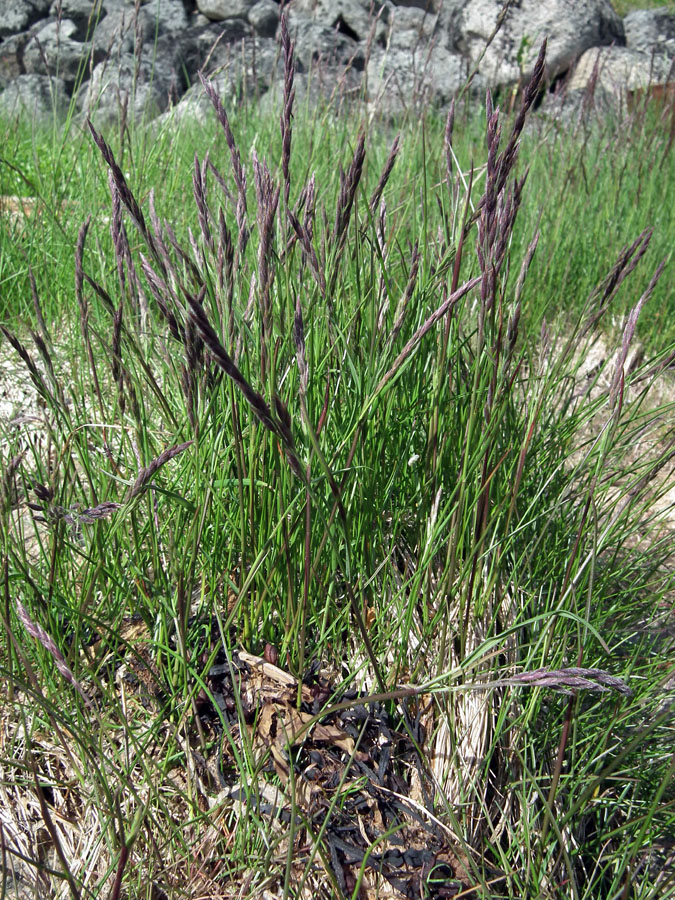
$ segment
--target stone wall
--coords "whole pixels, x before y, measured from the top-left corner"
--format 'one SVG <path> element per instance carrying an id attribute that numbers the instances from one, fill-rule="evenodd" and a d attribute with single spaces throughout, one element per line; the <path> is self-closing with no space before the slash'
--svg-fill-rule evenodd
<path id="1" fill-rule="evenodd" d="M 477 92 L 517 84 L 527 77 L 543 37 L 548 38 L 547 77 L 549 86 L 564 82 L 572 93 L 583 91 L 591 79 L 601 100 L 620 101 L 625 92 L 671 81 L 675 50 L 675 15 L 660 11 L 638 11 L 620 19 L 608 0 L 520 0 L 509 5 L 493 0 L 292 0 L 284 5 L 295 46 L 298 95 L 358 97 L 386 114 L 408 110 L 428 101 L 443 107 L 464 87 L 471 74 L 470 89 Z M 197 76 L 200 70 L 213 79 L 226 104 L 243 95 L 263 97 L 281 76 L 277 37 L 281 6 L 274 0 L 112 0 L 4 0 L 0 24 L 0 115 L 8 118 L 24 112 L 38 119 L 91 115 L 100 127 L 117 122 L 120 116 L 148 121 L 172 109 L 174 115 L 205 116 L 208 108 Z"/>

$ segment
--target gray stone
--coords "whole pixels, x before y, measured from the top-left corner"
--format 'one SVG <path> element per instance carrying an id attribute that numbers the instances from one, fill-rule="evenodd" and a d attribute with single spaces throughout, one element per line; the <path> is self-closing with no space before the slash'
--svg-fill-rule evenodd
<path id="1" fill-rule="evenodd" d="M 255 0 L 197 0 L 197 6 L 200 12 L 212 21 L 221 21 L 233 18 L 242 18 L 246 19 L 250 10 L 255 3 Z"/>
<path id="2" fill-rule="evenodd" d="M 675 15 L 661 10 L 631 12 L 625 19 L 625 29 L 608 0 L 513 0 L 502 27 L 483 55 L 505 0 L 291 0 L 284 5 L 296 51 L 296 87 L 298 100 L 335 104 L 362 97 L 367 86 L 369 108 L 389 114 L 417 108 L 426 101 L 443 107 L 463 85 L 469 68 L 479 65 L 473 89 L 513 84 L 528 78 L 542 38 L 548 35 L 547 76 L 551 80 L 576 68 L 570 95 L 582 96 L 599 47 L 614 48 L 602 53 L 597 97 L 611 99 L 626 91 L 643 88 L 648 78 L 660 84 L 669 78 L 665 69 L 675 55 Z M 244 95 L 260 98 L 282 77 L 279 48 L 271 38 L 278 30 L 280 4 L 273 0 L 94 0 L 0 0 L 0 88 L 7 92 L 18 77 L 57 75 L 72 93 L 80 79 L 84 82 L 78 102 L 102 121 L 114 121 L 128 100 L 128 116 L 147 119 L 164 111 L 190 88 L 175 112 L 179 117 L 192 108 L 204 120 L 211 112 L 196 75 L 202 70 L 215 79 L 229 105 Z M 36 88 L 35 109 L 42 107 L 45 81 L 22 82 L 21 98 L 32 83 Z M 11 90 L 5 99 L 16 106 Z M 369 52 L 367 80 L 362 80 Z M 593 47 L 595 56 L 583 55 Z"/>
<path id="3" fill-rule="evenodd" d="M 224 106 L 229 109 L 238 104 L 244 95 L 250 98 L 263 96 L 281 72 L 277 47 L 274 41 L 256 37 L 245 42 L 245 51 L 235 47 L 225 48 L 209 71 L 208 79 L 214 87 Z M 169 122 L 173 125 L 190 122 L 206 127 L 216 119 L 212 104 L 200 81 L 188 89 L 176 107 L 161 117 L 158 126 Z"/>
<path id="4" fill-rule="evenodd" d="M 33 74 L 57 76 L 72 85 L 80 74 L 84 72 L 91 49 L 91 43 L 77 40 L 79 33 L 78 26 L 70 20 L 64 19 L 60 22 L 52 21 L 39 30 L 26 46 L 23 53 L 23 64 L 27 73 Z M 102 54 L 94 51 L 94 64 L 100 60 Z"/>
<path id="5" fill-rule="evenodd" d="M 241 54 L 242 40 L 247 47 L 249 41 L 253 41 L 254 35 L 252 27 L 243 19 L 231 19 L 219 23 L 209 22 L 206 27 L 192 30 L 182 35 L 167 36 L 159 41 L 167 40 L 171 42 L 174 62 L 186 76 L 185 88 L 198 81 L 198 72 L 203 69 L 208 73 L 212 73 L 228 63 L 234 53 Z M 253 53 L 255 47 L 251 44 Z"/>
<path id="6" fill-rule="evenodd" d="M 580 59 L 568 84 L 568 91 L 585 91 L 592 82 L 597 64 L 597 78 L 595 82 L 595 99 L 602 104 L 610 104 L 616 108 L 620 106 L 626 92 L 646 87 L 650 84 L 666 82 L 671 64 L 667 59 L 623 47 L 606 47 L 604 48 L 593 48 L 585 52 Z"/>
<path id="7" fill-rule="evenodd" d="M 55 19 L 59 16 L 73 22 L 77 25 L 81 40 L 91 37 L 94 27 L 105 18 L 106 9 L 100 0 L 53 0 L 49 13 Z"/>
<path id="8" fill-rule="evenodd" d="M 395 6 L 401 8 L 419 9 L 428 14 L 438 14 L 443 5 L 446 0 L 393 0 Z"/>
<path id="9" fill-rule="evenodd" d="M 175 34 L 183 35 L 188 29 L 188 18 L 182 0 L 151 0 L 136 11 L 134 4 L 120 0 L 105 0 L 104 15 L 98 22 L 92 37 L 92 44 L 96 53 L 96 61 L 102 61 L 104 55 L 117 56 L 137 52 L 141 47 L 149 48 L 164 35 Z M 91 4 L 91 0 L 71 0 L 71 2 L 87 2 Z M 140 47 L 136 46 L 140 37 Z"/>
<path id="10" fill-rule="evenodd" d="M 69 103 L 68 99 L 69 93 L 63 80 L 43 75 L 23 74 L 11 81 L 0 95 L 0 116 L 4 119 L 25 116 L 39 124 L 47 124 L 55 118 L 61 122 L 66 116 Z"/>
<path id="11" fill-rule="evenodd" d="M 116 8 L 110 12 L 98 24 L 92 38 L 92 43 L 95 49 L 109 55 L 116 55 L 133 52 L 135 41 L 135 30 L 132 11 Z"/>
<path id="12" fill-rule="evenodd" d="M 626 46 L 630 49 L 648 53 L 664 54 L 671 58 L 675 57 L 675 14 L 664 10 L 651 9 L 653 10 L 637 10 L 630 13 L 624 18 L 624 25 L 626 40 Z"/>
<path id="13" fill-rule="evenodd" d="M 623 47 L 591 48 L 583 54 L 567 84 L 561 92 L 547 96 L 541 109 L 544 118 L 566 128 L 577 127 L 582 120 L 588 123 L 599 115 L 623 116 L 630 111 L 629 104 L 644 91 L 666 87 L 669 67 L 666 60 Z"/>
<path id="14" fill-rule="evenodd" d="M 367 41 L 374 23 L 371 13 L 371 0 L 291 0 L 288 7 L 289 24 L 296 28 L 308 19 L 325 28 L 336 29 L 346 36 L 356 41 Z M 373 0 L 372 9 L 377 18 L 375 39 L 380 43 L 384 42 L 393 6 L 389 1 Z"/>
<path id="15" fill-rule="evenodd" d="M 149 0 L 140 9 L 141 20 L 146 42 L 152 40 L 155 35 L 173 32 L 182 31 L 188 27 L 188 18 L 183 0 Z"/>
<path id="16" fill-rule="evenodd" d="M 248 12 L 248 21 L 259 35 L 263 37 L 273 37 L 275 36 L 280 17 L 279 10 L 279 5 L 272 0 L 260 0 L 252 6 Z"/>
<path id="17" fill-rule="evenodd" d="M 105 48 L 111 45 L 116 52 L 133 52 L 138 33 L 144 45 L 152 43 L 158 35 L 186 31 L 191 23 L 182 0 L 150 0 L 136 10 L 134 2 L 124 2 L 124 0 L 104 0 L 106 15 L 99 22 L 93 37 L 94 46 Z"/>
<path id="18" fill-rule="evenodd" d="M 231 20 L 220 25 L 210 24 L 205 29 L 188 31 L 181 33 L 167 33 L 158 37 L 152 47 L 152 53 L 160 60 L 165 70 L 171 69 L 173 73 L 172 79 L 179 96 L 192 84 L 198 81 L 198 72 L 206 66 L 207 71 L 214 71 L 227 62 L 233 52 L 233 45 L 239 45 L 243 39 L 253 39 L 253 32 L 250 26 L 242 20 Z"/>
<path id="19" fill-rule="evenodd" d="M 427 13 L 424 9 L 414 6 L 396 6 L 391 17 L 390 30 L 388 37 L 388 46 L 397 46 L 405 48 L 415 47 L 432 39 L 438 22 L 438 16 L 433 13 Z"/>
<path id="20" fill-rule="evenodd" d="M 35 22 L 45 17 L 48 13 L 51 0 L 4 0 L 2 15 L 0 19 L 0 38 L 25 31 Z"/>
<path id="21" fill-rule="evenodd" d="M 294 79 L 295 98 L 294 111 L 303 110 L 310 112 L 318 107 L 337 113 L 346 107 L 353 113 L 362 98 L 362 81 L 360 73 L 352 69 L 321 67 L 309 73 L 296 73 Z M 282 110 L 283 85 L 279 81 L 260 99 L 259 108 L 262 113 L 273 114 Z"/>
<path id="22" fill-rule="evenodd" d="M 300 71 L 308 72 L 318 68 L 351 66 L 358 71 L 363 71 L 365 64 L 365 55 L 361 44 L 335 30 L 308 22 L 299 28 L 296 20 L 290 30 L 295 49 L 295 55 Z"/>
<path id="23" fill-rule="evenodd" d="M 123 115 L 134 122 L 150 121 L 168 108 L 170 102 L 177 100 L 178 92 L 176 81 L 177 75 L 173 68 L 158 58 L 153 59 L 152 53 L 144 51 L 138 61 L 133 54 L 125 54 L 113 61 L 107 60 L 98 64 L 94 70 L 90 81 L 86 84 L 80 101 L 82 112 L 91 118 L 98 127 L 107 127 L 118 122 Z"/>
<path id="24" fill-rule="evenodd" d="M 552 78 L 569 70 L 584 51 L 595 46 L 625 43 L 622 23 L 608 0 L 546 0 L 523 0 L 509 8 L 503 25 L 482 57 L 486 42 L 493 32 L 503 5 L 502 0 L 446 0 L 440 14 L 440 27 L 449 47 L 464 56 L 472 65 L 480 61 L 478 71 L 490 85 L 511 84 L 529 76 L 544 37 L 548 38 L 546 66 L 547 77 Z"/>
<path id="25" fill-rule="evenodd" d="M 191 27 L 196 28 L 201 28 L 211 24 L 211 20 L 210 20 L 205 16 L 201 13 L 196 10 L 192 13 L 190 23 Z"/>
<path id="26" fill-rule="evenodd" d="M 374 49 L 367 67 L 368 102 L 371 111 L 391 115 L 418 110 L 430 102 L 439 107 L 445 107 L 464 85 L 468 72 L 468 66 L 462 58 L 443 47 L 436 47 L 430 52 L 429 46 L 416 49 L 397 46 L 386 50 Z"/>
<path id="27" fill-rule="evenodd" d="M 0 42 L 0 77 L 7 79 L 11 79 L 26 73 L 23 64 L 23 51 L 30 37 L 30 33 L 22 33 L 7 37 Z"/>

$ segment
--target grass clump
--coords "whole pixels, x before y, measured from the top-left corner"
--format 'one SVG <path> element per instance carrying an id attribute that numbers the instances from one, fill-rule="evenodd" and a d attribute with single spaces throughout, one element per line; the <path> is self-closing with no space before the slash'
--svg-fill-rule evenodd
<path id="1" fill-rule="evenodd" d="M 573 135 L 545 119 L 530 131 L 524 152 L 532 163 L 527 185 L 531 194 L 517 227 L 515 253 L 524 254 L 532 232 L 539 227 L 548 245 L 557 251 L 535 261 L 534 270 L 524 287 L 524 304 L 528 310 L 528 326 L 538 332 L 542 321 L 571 320 L 595 286 L 600 269 L 610 269 L 617 247 L 630 243 L 648 222 L 653 230 L 643 269 L 635 274 L 633 290 L 640 293 L 648 286 L 652 273 L 661 260 L 672 261 L 672 246 L 667 237 L 675 226 L 672 205 L 662 201 L 675 190 L 669 107 L 642 103 L 632 114 L 608 115 L 589 124 L 581 114 L 570 123 Z M 647 350 L 654 352 L 675 338 L 673 323 L 675 301 L 672 280 L 664 277 L 655 285 L 653 299 L 642 311 L 641 339 Z M 616 340 L 627 320 L 631 298 L 619 299 L 604 327 Z M 571 227 L 572 222 L 583 223 L 583 227 Z"/>
<path id="2" fill-rule="evenodd" d="M 4 879 L 54 895 L 93 896 L 359 896 L 360 891 L 491 897 L 657 897 L 666 894 L 674 873 L 663 864 L 675 829 L 672 801 L 671 525 L 672 401 L 654 400 L 673 352 L 666 346 L 637 361 L 631 351 L 642 313 L 661 284 L 661 260 L 631 299 L 616 351 L 587 364 L 601 330 L 647 257 L 653 231 L 643 225 L 557 329 L 535 305 L 536 340 L 521 326 L 544 235 L 533 228 L 525 242 L 515 230 L 530 184 L 519 162 L 524 124 L 540 88 L 545 48 L 511 122 L 487 99 L 484 162 L 477 164 L 455 139 L 454 109 L 436 147 L 425 139 L 407 156 L 414 133 L 382 135 L 318 117 L 293 124 L 293 49 L 284 31 L 285 80 L 280 130 L 261 122 L 250 150 L 213 91 L 209 91 L 221 137 L 191 162 L 191 185 L 180 195 L 146 189 L 93 126 L 96 181 L 110 190 L 108 236 L 87 218 L 75 235 L 74 298 L 58 314 L 79 331 L 80 351 L 58 360 L 59 321 L 35 282 L 33 334 L 5 326 L 2 333 L 26 366 L 39 398 L 40 422 L 6 426 L 2 445 L 3 675 L 8 685 L 2 754 Z"/>
<path id="3" fill-rule="evenodd" d="M 662 9 L 666 12 L 671 12 L 675 11 L 675 4 L 670 0 L 640 0 L 640 2 L 632 2 L 632 0 L 615 0 L 612 4 L 615 10 L 619 15 L 624 16 L 631 12 L 638 10 L 649 9 L 659 10 Z"/>

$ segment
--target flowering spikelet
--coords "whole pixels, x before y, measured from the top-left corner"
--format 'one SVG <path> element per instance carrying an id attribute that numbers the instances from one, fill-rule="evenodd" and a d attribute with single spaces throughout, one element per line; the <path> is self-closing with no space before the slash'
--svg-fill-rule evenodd
<path id="1" fill-rule="evenodd" d="M 376 187 L 371 197 L 369 204 L 371 214 L 375 215 L 380 203 L 380 199 L 393 170 L 399 150 L 400 144 L 400 134 L 394 138 L 389 154 L 382 171 Z"/>
<path id="2" fill-rule="evenodd" d="M 195 153 L 194 161 L 193 184 L 193 192 L 197 209 L 200 229 L 204 243 L 211 253 L 215 253 L 215 246 L 211 232 L 209 221 L 209 215 L 206 197 L 206 170 L 208 162 L 208 154 L 201 166 L 197 154 Z"/>
<path id="3" fill-rule="evenodd" d="M 247 223 L 246 178 L 245 171 L 241 161 L 241 156 L 235 142 L 227 114 L 213 86 L 200 72 L 199 76 L 206 94 L 212 102 L 218 119 L 224 131 L 227 145 L 230 151 L 233 174 L 237 190 L 237 197 L 236 218 L 239 231 L 239 256 L 242 257 L 248 240 L 249 233 Z"/>
<path id="4" fill-rule="evenodd" d="M 566 693 L 580 689 L 601 692 L 615 690 L 625 695 L 630 696 L 632 692 L 625 682 L 603 670 L 592 668 L 568 667 L 555 670 L 544 668 L 522 673 L 500 680 L 500 684 L 520 685 L 525 686 L 549 688 Z"/>
<path id="5" fill-rule="evenodd" d="M 52 637 L 38 624 L 34 622 L 21 602 L 16 600 L 16 611 L 19 619 L 30 636 L 36 640 L 51 654 L 60 673 L 79 693 L 87 707 L 91 709 L 91 704 L 82 686 L 68 666 L 63 655 L 58 648 Z"/>
<path id="6" fill-rule="evenodd" d="M 139 495 L 151 480 L 159 469 L 168 462 L 186 450 L 193 442 L 189 441 L 181 444 L 172 446 L 163 451 L 159 456 L 150 462 L 148 466 L 142 468 L 135 482 L 127 494 L 126 501 L 129 502 Z"/>
<path id="7" fill-rule="evenodd" d="M 281 39 L 284 58 L 284 78 L 283 109 L 280 122 L 282 139 L 282 159 L 281 164 L 284 183 L 284 201 L 288 208 L 290 192 L 290 164 L 292 129 L 291 122 L 295 91 L 293 87 L 294 75 L 294 61 L 293 56 L 294 46 L 290 39 L 285 12 L 282 13 L 280 25 Z"/>
<path id="8" fill-rule="evenodd" d="M 103 138 L 94 128 L 91 120 L 87 119 L 87 123 L 93 138 L 110 170 L 112 178 L 122 202 L 126 207 L 139 230 L 154 254 L 157 254 L 154 242 L 140 207 L 127 183 L 126 178 L 114 158 L 112 151 Z"/>

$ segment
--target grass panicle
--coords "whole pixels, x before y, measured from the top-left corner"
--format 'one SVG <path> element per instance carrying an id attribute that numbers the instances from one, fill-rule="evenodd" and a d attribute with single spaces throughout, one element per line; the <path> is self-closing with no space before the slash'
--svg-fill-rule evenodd
<path id="1" fill-rule="evenodd" d="M 87 707 L 91 709 L 91 705 L 83 686 L 76 678 L 66 662 L 65 658 L 48 632 L 33 620 L 20 600 L 16 600 L 15 605 L 18 618 L 30 636 L 39 643 L 49 653 L 62 677 L 75 688 Z"/>

